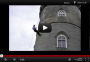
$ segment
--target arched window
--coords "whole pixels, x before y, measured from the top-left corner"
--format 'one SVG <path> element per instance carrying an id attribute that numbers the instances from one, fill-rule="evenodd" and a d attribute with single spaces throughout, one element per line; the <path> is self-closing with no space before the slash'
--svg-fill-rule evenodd
<path id="1" fill-rule="evenodd" d="M 57 37 L 57 47 L 62 47 L 67 48 L 67 37 L 66 39 L 65 35 L 61 34 Z"/>
<path id="2" fill-rule="evenodd" d="M 58 15 L 58 16 L 62 16 L 66 17 L 66 12 L 63 10 L 59 10 Z"/>

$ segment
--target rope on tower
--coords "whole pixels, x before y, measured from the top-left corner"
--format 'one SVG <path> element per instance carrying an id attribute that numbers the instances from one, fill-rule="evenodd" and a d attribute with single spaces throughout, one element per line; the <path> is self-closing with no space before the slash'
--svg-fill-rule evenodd
<path id="1" fill-rule="evenodd" d="M 34 31 L 31 39 L 30 46 L 31 48 L 31 44 L 34 36 Z M 37 21 L 37 26 L 39 23 L 39 21 Z"/>

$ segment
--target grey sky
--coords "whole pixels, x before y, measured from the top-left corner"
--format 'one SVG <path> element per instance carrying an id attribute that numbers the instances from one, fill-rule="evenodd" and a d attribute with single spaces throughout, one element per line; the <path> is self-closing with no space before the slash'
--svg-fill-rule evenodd
<path id="1" fill-rule="evenodd" d="M 36 6 L 38 5 L 27 5 L 29 6 L 25 5 L 23 5 L 19 6 L 21 5 L 17 5 L 13 6 L 15 5 L 10 5 L 9 8 L 9 51 L 33 51 L 34 47 L 33 49 L 35 43 L 36 37 L 36 33 L 34 33 L 34 31 L 32 29 L 33 24 L 37 25 L 36 26 L 37 28 L 39 21 L 39 13 L 40 5 Z"/>

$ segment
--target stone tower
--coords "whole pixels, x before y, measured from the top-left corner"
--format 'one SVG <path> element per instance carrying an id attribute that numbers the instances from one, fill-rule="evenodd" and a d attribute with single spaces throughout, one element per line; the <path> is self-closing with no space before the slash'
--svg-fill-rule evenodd
<path id="1" fill-rule="evenodd" d="M 53 30 L 49 33 L 40 33 L 43 35 L 41 36 L 36 35 L 36 41 L 34 47 L 34 51 L 81 51 L 81 13 L 79 7 L 80 6 L 70 5 L 42 5 L 40 8 L 40 20 L 39 24 L 42 23 L 51 23 L 52 29 Z"/>

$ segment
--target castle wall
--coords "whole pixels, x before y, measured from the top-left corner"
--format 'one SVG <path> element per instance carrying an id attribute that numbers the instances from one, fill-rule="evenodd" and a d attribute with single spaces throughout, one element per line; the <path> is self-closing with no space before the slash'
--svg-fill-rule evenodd
<path id="1" fill-rule="evenodd" d="M 36 41 L 37 39 L 35 46 L 35 51 L 39 51 L 37 50 L 44 51 L 44 50 L 47 51 L 58 51 L 56 50 L 60 51 L 64 50 L 69 51 L 80 51 L 81 47 L 80 44 L 81 46 L 81 39 L 80 41 L 81 38 L 80 33 L 81 35 L 80 30 L 80 28 L 71 24 L 65 23 L 53 23 L 52 26 L 52 31 L 49 33 L 41 33 L 42 35 L 42 37 L 39 37 L 37 34 L 37 38 Z M 57 48 L 57 38 L 55 37 L 58 32 L 59 32 L 62 31 L 66 33 L 68 35 L 69 39 L 67 37 L 67 49 L 63 49 Z M 59 34 L 58 33 L 58 35 L 59 35 Z"/>
<path id="2" fill-rule="evenodd" d="M 52 6 L 46 6 L 43 10 L 41 14 L 40 23 L 51 23 L 52 27 L 52 31 L 49 33 L 40 33 L 43 35 L 41 36 L 36 35 L 37 39 L 36 37 L 36 42 L 34 48 L 35 51 L 80 51 L 81 49 L 81 39 L 80 41 L 81 37 L 81 27 L 80 29 L 81 25 L 81 15 L 80 11 L 76 6 L 66 5 L 56 5 Z M 60 33 L 58 32 L 64 32 L 67 38 L 67 48 L 63 48 L 57 47 L 57 37 Z M 64 9 L 66 11 L 67 15 L 66 17 L 58 17 L 57 14 L 60 9 Z"/>
<path id="3" fill-rule="evenodd" d="M 80 27 L 81 25 L 81 13 L 77 6 L 73 5 L 54 5 L 52 6 L 51 4 L 50 6 L 46 6 L 43 10 L 41 14 L 40 23 L 45 23 L 58 22 L 68 22 L 76 25 Z M 65 17 L 58 17 L 57 14 L 58 16 L 58 11 L 62 9 L 65 10 L 67 16 Z"/>

